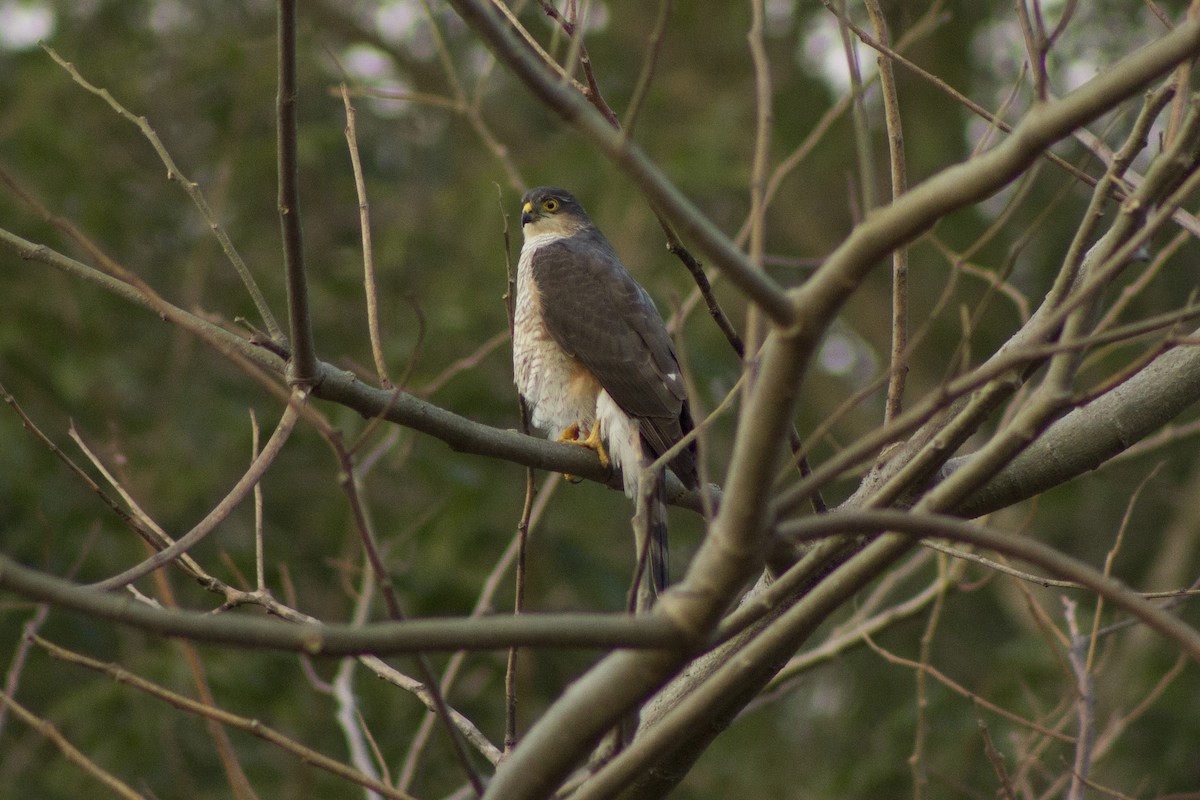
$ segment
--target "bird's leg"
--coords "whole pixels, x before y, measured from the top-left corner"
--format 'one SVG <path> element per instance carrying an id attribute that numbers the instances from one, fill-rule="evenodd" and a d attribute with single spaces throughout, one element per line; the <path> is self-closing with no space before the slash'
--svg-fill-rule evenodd
<path id="1" fill-rule="evenodd" d="M 579 423 L 573 423 L 563 430 L 558 438 L 559 442 L 564 443 L 579 444 L 578 439 L 580 428 Z M 579 483 L 582 479 L 571 474 L 563 473 L 563 479 L 570 483 Z"/>
<path id="2" fill-rule="evenodd" d="M 563 430 L 558 438 L 559 442 L 574 444 L 595 451 L 602 466 L 608 468 L 610 464 L 610 460 L 601 440 L 599 427 L 598 423 L 593 426 L 584 438 L 579 438 L 583 428 L 579 423 L 573 423 Z M 580 478 L 565 473 L 564 478 L 573 483 L 579 482 Z"/>
<path id="3" fill-rule="evenodd" d="M 608 468 L 610 464 L 610 460 L 601 440 L 600 429 L 598 421 L 592 428 L 586 438 L 575 443 L 595 451 L 597 455 L 602 467 Z"/>

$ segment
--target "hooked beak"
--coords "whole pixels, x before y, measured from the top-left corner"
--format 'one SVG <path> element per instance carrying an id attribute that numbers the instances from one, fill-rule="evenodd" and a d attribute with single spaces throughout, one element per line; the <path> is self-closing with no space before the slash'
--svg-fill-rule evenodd
<path id="1" fill-rule="evenodd" d="M 533 207 L 532 202 L 526 201 L 522 208 L 521 222 L 522 226 L 529 223 L 533 220 Z"/>

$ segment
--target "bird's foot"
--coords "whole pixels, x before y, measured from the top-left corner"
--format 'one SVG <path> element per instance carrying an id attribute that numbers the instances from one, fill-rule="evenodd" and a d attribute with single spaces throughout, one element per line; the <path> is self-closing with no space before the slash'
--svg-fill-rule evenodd
<path id="1" fill-rule="evenodd" d="M 576 423 L 567 427 L 559 436 L 558 441 L 572 444 L 592 450 L 596 453 L 602 467 L 607 469 L 610 464 L 610 459 L 602 443 L 598 424 L 594 425 L 585 437 L 579 438 L 583 428 Z M 582 478 L 568 474 L 564 474 L 564 478 L 570 483 L 578 483 Z"/>
<path id="2" fill-rule="evenodd" d="M 607 469 L 610 465 L 610 460 L 602 442 L 598 422 L 591 430 L 585 439 L 575 441 L 579 445 L 595 451 L 602 467 Z"/>

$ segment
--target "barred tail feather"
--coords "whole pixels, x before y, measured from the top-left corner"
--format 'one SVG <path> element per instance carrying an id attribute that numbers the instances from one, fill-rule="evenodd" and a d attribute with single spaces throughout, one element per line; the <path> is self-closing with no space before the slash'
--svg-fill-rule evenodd
<path id="1" fill-rule="evenodd" d="M 668 510 L 666 482 L 662 473 L 656 473 L 647 477 L 654 482 L 653 496 L 650 503 L 648 573 L 650 587 L 655 600 L 670 584 L 668 534 Z"/>
<path id="2" fill-rule="evenodd" d="M 648 610 L 667 587 L 669 582 L 667 507 L 664 481 L 661 472 L 652 472 L 642 469 L 638 475 L 636 495 L 636 510 L 633 521 L 636 549 L 638 555 L 636 575 L 640 577 L 635 588 L 636 601 L 633 609 L 640 613 Z"/>
<path id="3" fill-rule="evenodd" d="M 601 391 L 597 401 L 597 422 L 606 441 L 609 455 L 614 466 L 621 470 L 625 492 L 635 503 L 634 529 L 636 538 L 639 572 L 644 576 L 638 591 L 637 610 L 647 610 L 669 584 L 667 487 L 663 470 L 652 472 L 645 469 L 654 460 L 654 450 L 642 435 L 639 424 L 616 405 L 606 391 Z M 694 484 L 694 461 L 688 461 L 691 479 Z M 648 541 L 642 541 L 643 534 L 647 535 Z"/>

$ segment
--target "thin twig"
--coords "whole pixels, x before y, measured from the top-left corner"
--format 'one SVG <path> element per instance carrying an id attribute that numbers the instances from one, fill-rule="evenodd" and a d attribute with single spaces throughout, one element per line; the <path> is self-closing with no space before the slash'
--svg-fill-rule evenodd
<path id="1" fill-rule="evenodd" d="M 587 87 L 572 76 L 548 53 L 543 49 L 502 0 L 490 0 L 493 7 L 501 13 L 512 27 L 532 50 L 538 55 L 542 62 L 553 70 L 565 81 L 569 82 L 572 87 L 582 95 L 586 96 Z"/>
<path id="2" fill-rule="evenodd" d="M 13 698 L 16 694 L 32 643 L 32 638 L 37 634 L 48 615 L 50 610 L 50 604 L 38 604 L 34 613 L 22 628 L 22 635 L 14 651 L 6 674 L 2 691 L 6 695 Z M 0 734 L 2 736 L 8 714 L 8 706 L 4 705 L 0 710 Z"/>
<path id="3" fill-rule="evenodd" d="M 1078 5 L 1078 0 L 1067 0 L 1060 14 L 1059 20 L 1056 24 L 1052 32 L 1048 35 L 1044 35 L 1044 48 L 1047 53 L 1053 46 L 1064 32 L 1073 17 Z"/>
<path id="4" fill-rule="evenodd" d="M 171 543 L 170 537 L 136 508 L 132 514 L 124 509 L 114 500 L 77 464 L 51 440 L 28 416 L 4 385 L 0 383 L 0 396 L 14 411 L 19 417 L 23 426 L 58 459 L 92 492 L 121 519 L 123 523 L 154 547 L 163 547 Z M 211 587 L 221 582 L 206 572 L 189 556 L 185 556 L 178 561 L 182 569 L 203 585 Z M 115 487 L 117 485 L 105 469 L 100 469 Z"/>
<path id="5" fill-rule="evenodd" d="M 932 85 L 972 112 L 1007 134 L 1014 130 L 1013 126 L 952 87 L 943 80 L 920 67 L 897 51 L 877 41 L 866 31 L 847 18 L 846 24 L 863 43 L 884 54 Z M 1040 155 L 1086 185 L 1095 186 L 1098 180 L 1085 173 L 1053 152 L 1045 150 Z M 1075 139 L 1099 155 L 1106 149 L 1098 139 L 1084 128 L 1078 127 L 1070 133 Z M 1200 219 L 1183 210 L 1176 210 L 1173 217 L 1174 221 L 1200 238 Z M 1129 195 L 1125 187 L 1113 186 L 1112 193 L 1116 200 L 1124 200 Z M 1128 183 L 1135 187 L 1140 183 L 1141 177 L 1129 170 L 1125 176 Z M 825 6 L 833 10 L 832 0 L 821 0 Z M 1057 99 L 1051 95 L 1049 99 Z"/>
<path id="6" fill-rule="evenodd" d="M 350 155 L 359 208 L 359 216 L 363 254 L 364 281 L 369 339 L 379 381 L 382 388 L 393 388 L 387 372 L 382 343 L 379 320 L 378 297 L 374 263 L 370 221 L 370 212 L 357 139 L 356 112 L 350 100 L 346 85 L 342 83 L 340 87 L 346 115 L 345 134 Z"/>
<path id="7" fill-rule="evenodd" d="M 90 759 L 87 755 L 76 747 L 50 722 L 38 717 L 6 693 L 0 691 L 0 702 L 13 711 L 16 716 L 57 747 L 67 760 L 78 766 L 109 789 L 127 800 L 145 800 L 144 796 Z"/>
<path id="8" fill-rule="evenodd" d="M 177 182 L 187 192 L 238 274 L 251 297 L 272 341 L 282 342 L 283 334 L 254 278 L 224 229 L 219 223 L 199 186 L 183 175 L 162 142 L 145 117 L 132 114 L 105 89 L 96 86 L 85 79 L 73 64 L 65 60 L 49 45 L 41 42 L 41 47 L 83 88 L 101 98 L 122 117 L 135 125 L 152 146 L 167 169 L 167 179 Z"/>
<path id="9" fill-rule="evenodd" d="M 914 596 L 887 608 L 855 624 L 842 626 L 834 630 L 824 642 L 793 657 L 781 671 L 773 678 L 764 691 L 764 698 L 783 693 L 798 685 L 797 678 L 819 665 L 830 662 L 855 647 L 865 644 L 864 634 L 873 635 L 914 617 L 930 605 L 938 595 L 955 587 L 962 570 L 961 565 L 952 564 L 948 576 L 941 576 Z"/>
<path id="10" fill-rule="evenodd" d="M 583 26 L 576 17 L 577 11 L 575 0 L 570 0 L 569 7 L 570 18 L 565 17 L 547 0 L 538 0 L 544 14 L 558 23 L 571 42 L 578 54 L 579 65 L 583 70 L 587 86 L 583 91 L 584 96 L 616 130 L 620 128 L 620 121 L 616 114 L 604 99 L 594 72 L 590 56 L 583 38 Z"/>
<path id="11" fill-rule="evenodd" d="M 760 0 L 751 3 L 751 24 L 746 36 L 753 69 L 755 93 L 755 131 L 750 184 L 750 209 L 747 220 L 749 245 L 748 254 L 750 261 L 761 269 L 764 258 L 769 184 L 767 174 L 770 154 L 773 117 L 772 88 L 770 63 L 764 40 L 765 4 Z M 754 384 L 759 352 L 767 332 L 764 316 L 759 308 L 752 306 L 747 310 L 745 344 L 740 348 L 731 340 L 743 363 L 743 392 L 750 392 Z M 811 471 L 799 432 L 793 424 L 788 437 L 794 463 L 802 477 Z M 815 491 L 811 497 L 814 513 L 823 513 L 826 509 L 820 493 Z"/>
<path id="12" fill-rule="evenodd" d="M 846 9 L 846 0 L 834 0 L 837 7 L 835 13 L 837 19 L 852 91 L 851 117 L 857 168 L 859 199 L 862 218 L 876 207 L 874 161 L 871 145 L 870 129 L 866 110 L 861 72 L 855 47 L 851 35 L 851 25 Z"/>
<path id="13" fill-rule="evenodd" d="M 402 609 L 393 582 L 387 569 L 361 499 L 351 453 L 344 447 L 340 433 L 322 419 L 317 428 L 334 451 L 341 467 L 341 486 L 347 498 L 355 526 L 359 533 L 373 576 L 382 596 L 390 619 L 396 622 L 404 621 L 406 617 Z M 479 796 L 483 794 L 484 786 L 479 774 L 469 760 L 458 728 L 455 724 L 447 704 L 439 688 L 435 674 L 424 652 L 413 653 L 417 669 L 450 741 L 453 753 L 465 775 Z"/>
<path id="14" fill-rule="evenodd" d="M 1025 719 L 1001 706 L 987 700 L 958 683 L 928 663 L 915 661 L 901 657 L 879 646 L 869 634 L 864 633 L 863 638 L 866 644 L 878 655 L 890 663 L 906 667 L 920 673 L 927 674 L 945 687 L 967 699 L 976 705 L 1010 721 L 1057 740 L 1072 743 L 1076 742 L 1074 737 L 1057 732 L 1031 720 Z"/>
<path id="15" fill-rule="evenodd" d="M 126 586 L 181 556 L 216 528 L 250 492 L 270 466 L 286 442 L 300 417 L 296 406 L 304 402 L 303 393 L 296 392 L 295 402 L 288 404 L 275 430 L 262 451 L 226 496 L 196 525 L 182 537 L 139 564 L 115 576 L 93 584 L 91 588 L 106 591 Z"/>
<path id="16" fill-rule="evenodd" d="M 360 662 L 382 679 L 413 695 L 426 707 L 431 718 L 437 722 L 441 721 L 427 685 L 421 681 L 406 675 L 391 667 L 379 657 L 371 656 L 360 656 Z M 459 733 L 493 766 L 502 759 L 502 753 L 472 721 L 453 708 L 449 708 L 450 717 Z M 398 782 L 400 788 L 405 788 L 403 774 Z M 414 758 L 412 762 L 414 771 L 417 763 Z"/>
<path id="17" fill-rule="evenodd" d="M 1036 32 L 1030 18 L 1026 0 L 1018 0 L 1015 4 L 1018 19 L 1023 36 L 1027 57 L 1034 79 L 1034 94 L 1037 101 L 1044 102 L 1047 98 L 1046 49 L 1040 23 Z"/>
<path id="18" fill-rule="evenodd" d="M 1106 577 L 1111 577 L 1116 557 L 1124 541 L 1125 535 L 1135 507 L 1144 489 L 1157 475 L 1167 462 L 1163 461 L 1153 467 L 1137 486 L 1129 498 L 1113 543 L 1105 557 L 1103 572 Z M 1093 615 L 1092 626 L 1083 668 L 1089 675 L 1095 666 L 1095 654 L 1104 606 L 1104 597 L 1099 597 Z M 1068 615 L 1068 622 L 1074 624 L 1073 613 Z"/>
<path id="19" fill-rule="evenodd" d="M 256 592 L 266 593 L 264 542 L 263 532 L 264 528 L 263 501 L 261 482 L 254 485 L 255 555 Z M 259 456 L 260 429 L 256 415 L 251 408 L 250 414 L 252 437 L 252 461 Z"/>
<path id="20" fill-rule="evenodd" d="M 998 117 L 948 84 L 942 79 L 920 67 L 897 51 L 878 42 L 865 30 L 846 17 L 843 22 L 866 45 L 886 55 L 946 94 L 975 114 L 988 121 L 1006 133 L 1012 133 L 1013 126 Z M 1049 150 L 1038 153 L 1040 157 L 1047 159 L 1087 185 L 1094 185 L 1095 180 Z M 821 0 L 826 7 L 835 13 L 839 13 L 832 0 Z"/>
<path id="21" fill-rule="evenodd" d="M 743 340 L 717 300 L 710 281 L 705 272 L 702 264 L 683 244 L 670 222 L 655 209 L 654 211 L 666 238 L 668 252 L 678 258 L 691 275 L 711 317 L 739 359 L 745 355 L 745 348 Z"/>
<path id="22" fill-rule="evenodd" d="M 227 731 L 216 720 L 205 718 L 205 727 L 211 739 L 233 795 L 238 800 L 258 800 L 258 796 L 250 782 L 238 757 L 238 751 L 231 742 Z M 175 643 L 183 655 L 188 667 L 199 704 L 210 707 L 215 706 L 215 701 L 203 662 L 194 643 L 183 640 Z M 153 577 L 157 601 L 163 608 L 178 609 L 178 604 L 167 576 L 159 570 Z"/>
<path id="23" fill-rule="evenodd" d="M 1114 603 L 1175 644 L 1195 661 L 1200 662 L 1200 634 L 1182 620 L 1083 562 L 1030 538 L 1009 536 L 962 520 L 935 514 L 895 511 L 852 511 L 842 513 L 808 517 L 784 523 L 780 526 L 779 535 L 811 540 L 854 533 L 865 534 L 893 531 L 907 536 L 944 538 L 988 548 L 1031 563 L 1080 583 Z"/>
<path id="24" fill-rule="evenodd" d="M 949 680 L 931 665 L 931 655 L 936 631 L 942 616 L 946 594 L 944 590 L 936 595 L 928 616 L 920 641 L 919 661 L 915 663 L 916 703 L 916 719 L 913 750 L 909 758 L 910 769 L 913 777 L 913 799 L 919 800 L 923 797 L 928 780 L 928 766 L 925 759 L 929 719 L 928 714 L 929 699 L 926 675 L 933 674 L 936 679 L 944 682 Z M 947 558 L 940 556 L 936 559 L 939 576 L 938 586 L 946 586 L 945 576 L 948 572 Z M 876 648 L 869 635 L 863 635 L 869 647 Z"/>
<path id="25" fill-rule="evenodd" d="M 773 113 L 770 65 L 763 37 L 765 10 L 763 0 L 751 0 L 751 22 L 746 38 L 750 54 L 754 80 L 755 114 L 754 141 L 750 168 L 749 195 L 749 239 L 747 253 L 749 259 L 757 268 L 762 269 L 766 230 L 766 207 L 765 198 L 767 174 L 770 150 Z M 747 310 L 744 335 L 743 370 L 747 377 L 743 384 L 743 393 L 751 392 L 755 383 L 759 352 L 766 335 L 766 320 L 759 309 L 752 307 Z"/>
<path id="26" fill-rule="evenodd" d="M 425 314 L 415 294 L 408 290 L 401 295 L 405 299 L 413 310 L 417 324 L 417 330 L 415 339 L 409 355 L 408 361 L 399 383 L 399 387 L 407 389 L 410 379 L 415 371 L 423 350 L 427 329 Z"/>
<path id="27" fill-rule="evenodd" d="M 885 407 L 885 422 L 900 414 L 908 370 L 908 248 L 902 245 L 892 253 L 892 331 L 889 376 Z M 888 140 L 892 201 L 907 191 L 907 176 L 903 129 L 892 60 L 881 53 L 877 56 Z M 865 4 L 876 37 L 882 44 L 890 44 L 890 35 L 879 0 L 868 0 Z"/>
<path id="28" fill-rule="evenodd" d="M 536 471 L 531 467 L 526 469 L 526 483 L 523 507 L 516 531 L 515 544 L 516 571 L 514 593 L 514 617 L 523 613 L 526 572 L 526 549 L 533 506 L 536 481 Z M 505 714 L 504 753 L 509 753 L 517 744 L 517 676 L 518 648 L 512 647 L 508 653 L 505 674 Z M 511 245 L 508 216 L 501 191 L 499 195 L 500 214 L 503 221 L 502 240 L 505 264 L 506 286 L 504 301 L 508 323 L 508 333 L 510 338 L 514 336 L 518 276 L 511 259 Z M 524 398 L 518 392 L 517 407 L 520 429 L 527 436 L 530 432 L 529 411 Z"/>
<path id="29" fill-rule="evenodd" d="M 436 47 L 445 71 L 458 100 L 458 108 L 485 147 L 500 164 L 505 173 L 510 188 L 519 193 L 524 191 L 527 185 L 511 154 L 507 145 L 503 144 L 484 119 L 482 109 L 487 80 L 491 73 L 490 64 L 488 69 L 480 71 L 473 95 L 469 97 L 454 66 L 435 14 L 428 0 L 422 0 Z M 494 65 L 494 57 L 489 57 Z"/>
<path id="30" fill-rule="evenodd" d="M 1094 736 L 1094 685 L 1088 663 L 1089 641 L 1094 643 L 1095 637 L 1086 637 L 1081 634 L 1076 619 L 1077 604 L 1065 596 L 1062 600 L 1067 627 L 1070 637 L 1070 645 L 1067 650 L 1068 662 L 1071 666 L 1075 682 L 1078 729 L 1072 767 L 1070 788 L 1066 796 L 1067 800 L 1082 800 L 1084 793 L 1084 784 L 1090 771 L 1092 760 L 1092 748 Z"/>
<path id="31" fill-rule="evenodd" d="M 784 181 L 804 160 L 820 142 L 829 130 L 846 112 L 857 97 L 857 93 L 852 90 L 847 92 L 833 105 L 828 108 L 795 149 L 775 167 L 768 182 L 765 197 L 767 205 L 772 202 Z M 895 52 L 899 54 L 936 28 L 944 19 L 941 15 L 942 0 L 930 4 L 920 19 L 908 29 L 896 45 Z M 750 230 L 748 217 L 733 240 L 739 243 L 744 242 Z M 862 88 L 863 92 L 878 77 L 878 72 L 868 78 Z"/>
<path id="32" fill-rule="evenodd" d="M 1187 663 L 1186 655 L 1180 653 L 1171 667 L 1132 709 L 1118 715 L 1110 722 L 1104 735 L 1098 738 L 1095 747 L 1097 757 L 1108 750 L 1111 744 L 1116 741 L 1127 728 L 1153 707 L 1173 681 L 1180 675 Z"/>
<path id="33" fill-rule="evenodd" d="M 243 717 L 224 710 L 210 703 L 199 702 L 169 690 L 130 672 L 117 664 L 107 664 L 70 650 L 38 636 L 36 643 L 55 658 L 103 674 L 118 683 L 124 684 L 177 708 L 261 739 L 297 758 L 302 763 L 309 764 L 337 776 L 396 800 L 413 800 L 410 796 L 338 761 L 322 754 L 263 724 L 260 720 Z"/>
<path id="34" fill-rule="evenodd" d="M 1147 146 L 1149 132 L 1154 122 L 1173 95 L 1173 87 L 1168 85 L 1147 93 L 1141 109 L 1120 151 L 1105 161 L 1107 167 L 1105 173 L 1097 183 L 1087 210 L 1074 235 L 1055 283 L 1054 293 L 1060 296 L 1066 293 L 1066 288 L 1075 282 L 1077 273 L 1094 238 L 1093 233 L 1099 224 L 1108 197 L 1112 188 L 1120 183 L 1133 159 Z"/>
<path id="35" fill-rule="evenodd" d="M 979 564 L 986 568 L 1044 588 L 1057 588 L 1087 590 L 1086 586 L 1075 581 L 1054 579 L 1017 569 L 1006 564 L 970 551 L 950 546 L 935 540 L 923 540 L 922 547 L 944 553 L 954 558 Z M 1159 599 L 1173 597 L 1184 597 L 1200 595 L 1200 590 L 1188 588 L 1174 590 L 1137 593 L 1142 597 L 1148 599 Z"/>
<path id="36" fill-rule="evenodd" d="M 277 134 L 278 210 L 280 217 L 287 296 L 291 353 L 288 365 L 288 381 L 297 385 L 308 386 L 313 384 L 317 373 L 317 360 L 304 259 L 303 238 L 299 201 L 299 171 L 297 139 L 297 103 L 298 95 L 296 53 L 296 0 L 278 0 L 277 39 L 278 55 Z"/>
<path id="37" fill-rule="evenodd" d="M 467 370 L 476 366 L 495 350 L 511 338 L 511 332 L 507 330 L 501 330 L 477 347 L 475 351 L 450 363 L 435 377 L 423 386 L 412 390 L 413 394 L 420 397 L 428 397 L 443 388 L 451 379 Z"/>
<path id="38" fill-rule="evenodd" d="M 531 468 L 526 470 L 526 490 L 523 508 L 516 530 L 516 571 L 514 595 L 514 615 L 523 614 L 525 588 L 527 543 L 535 496 L 535 471 Z M 505 675 L 505 728 L 503 748 L 505 753 L 511 752 L 517 742 L 517 673 L 519 648 L 513 646 L 508 653 Z"/>
<path id="39" fill-rule="evenodd" d="M 44 245 L 34 243 L 0 228 L 0 241 L 18 253 L 22 258 L 51 266 L 67 274 L 104 289 L 128 302 L 151 311 L 199 338 L 232 362 L 266 389 L 286 401 L 288 392 L 280 387 L 275 376 L 283 371 L 281 359 L 286 358 L 286 346 L 266 339 L 256 332 L 248 340 L 195 314 L 187 312 L 163 298 L 145 281 L 111 257 L 71 222 L 50 212 L 44 204 L 18 186 L 10 174 L 0 166 L 0 181 L 9 186 L 22 200 L 45 220 L 84 250 L 101 268 L 96 268 L 65 256 Z"/>
<path id="40" fill-rule="evenodd" d="M 621 127 L 627 136 L 632 136 L 642 104 L 654 75 L 665 37 L 665 33 L 672 6 L 672 0 L 660 0 L 658 13 L 655 24 L 648 38 L 647 48 L 639 75 L 626 110 Z"/>
<path id="41" fill-rule="evenodd" d="M 354 688 L 355 669 L 359 662 L 352 658 L 345 658 L 339 664 L 332 683 L 317 688 L 332 695 L 337 705 L 336 718 L 350 754 L 350 760 L 361 772 L 388 785 L 392 785 L 384 759 L 378 757 L 376 748 L 368 746 L 374 741 L 362 715 Z M 369 569 L 363 569 L 351 617 L 349 623 L 360 625 L 366 622 L 373 599 L 374 576 Z M 406 791 L 408 787 L 398 786 L 399 791 Z"/>
<path id="42" fill-rule="evenodd" d="M 1009 776 L 1005 768 L 1002 755 L 996 750 L 985 722 L 979 718 L 978 725 L 983 743 L 985 754 L 994 771 L 1001 786 L 1001 800 L 1017 800 L 1017 796 L 1014 790 Z"/>
<path id="43" fill-rule="evenodd" d="M 1179 230 L 1169 242 L 1156 249 L 1153 259 L 1128 285 L 1122 287 L 1119 295 L 1111 304 L 1094 328 L 1098 332 L 1106 330 L 1113 325 L 1128 307 L 1161 272 L 1172 256 L 1176 254 L 1181 247 L 1190 240 L 1191 234 L 1186 230 Z"/>
<path id="44" fill-rule="evenodd" d="M 521 545 L 519 533 L 514 533 L 512 539 L 493 567 L 482 588 L 471 613 L 471 617 L 479 617 L 492 610 L 494 598 L 500 587 L 502 578 L 518 558 Z M 414 736 L 397 786 L 405 790 L 416 776 L 416 765 L 436 715 L 429 713 Z M 535 529 L 556 490 L 563 485 L 564 481 L 553 480 L 544 482 L 534 502 L 529 521 L 527 535 Z M 459 650 L 451 659 L 444 674 L 442 682 L 443 693 L 447 695 L 461 666 L 465 652 Z M 503 756 L 502 751 L 488 742 L 486 747 L 480 745 L 475 737 L 460 724 L 460 730 L 492 764 L 498 763 Z M 477 739 L 484 739 L 480 733 Z"/>

